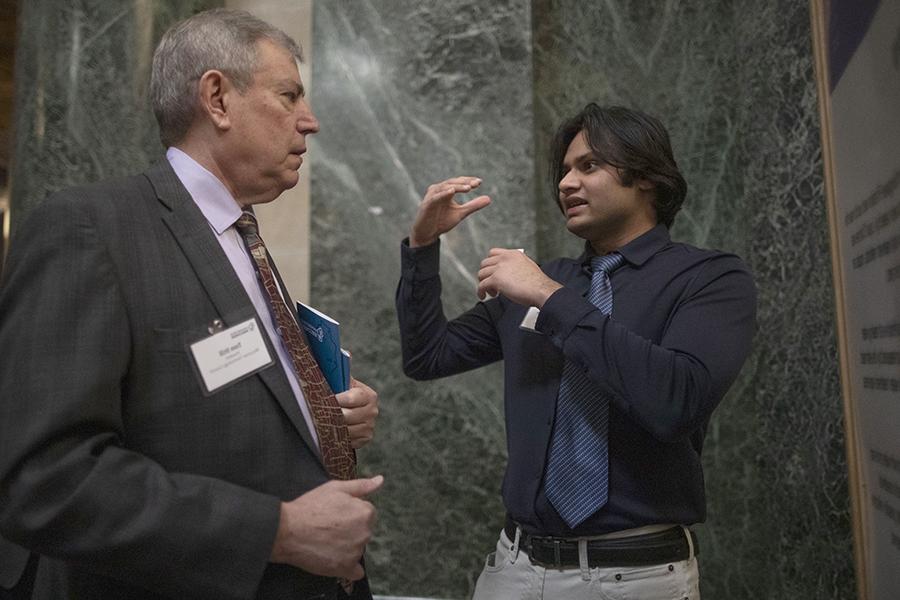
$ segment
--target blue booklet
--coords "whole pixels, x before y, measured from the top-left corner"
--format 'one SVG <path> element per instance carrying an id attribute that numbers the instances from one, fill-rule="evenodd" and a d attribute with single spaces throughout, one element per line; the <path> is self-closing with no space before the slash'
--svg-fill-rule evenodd
<path id="1" fill-rule="evenodd" d="M 350 385 L 350 353 L 340 347 L 339 323 L 327 315 L 301 302 L 297 302 L 297 311 L 298 321 L 306 336 L 310 349 L 320 368 L 326 380 L 334 393 L 340 393 L 349 389 Z"/>

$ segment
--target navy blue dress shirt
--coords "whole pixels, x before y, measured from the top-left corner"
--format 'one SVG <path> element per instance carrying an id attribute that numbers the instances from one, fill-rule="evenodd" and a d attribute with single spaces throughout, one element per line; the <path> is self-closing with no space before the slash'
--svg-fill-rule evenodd
<path id="1" fill-rule="evenodd" d="M 658 523 L 691 524 L 705 520 L 705 491 L 700 456 L 709 416 L 731 386 L 748 354 L 755 327 L 756 291 L 751 274 L 738 256 L 670 241 L 667 227 L 659 225 L 619 249 L 626 263 L 612 273 L 613 313 L 607 317 L 589 302 L 591 247 L 578 259 L 561 258 L 542 265 L 544 273 L 565 286 L 552 294 L 542 308 L 533 333 L 519 328 L 527 308 L 501 296 L 478 304 L 449 322 L 442 311 L 438 243 L 412 249 L 405 239 L 401 248 L 402 272 L 396 296 L 405 374 L 417 380 L 445 377 L 503 359 L 508 462 L 501 492 L 508 512 L 529 534 L 567 536 L 595 535 Z M 576 529 L 569 529 L 546 498 L 542 484 L 564 358 L 575 361 L 610 396 L 609 453 L 609 501 Z"/>

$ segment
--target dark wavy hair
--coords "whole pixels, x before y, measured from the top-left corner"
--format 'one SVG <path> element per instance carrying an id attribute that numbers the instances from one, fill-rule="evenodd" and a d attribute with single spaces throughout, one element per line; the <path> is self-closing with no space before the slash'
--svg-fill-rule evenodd
<path id="1" fill-rule="evenodd" d="M 631 186 L 636 180 L 641 179 L 653 182 L 655 189 L 654 204 L 658 222 L 670 228 L 686 197 L 687 184 L 674 159 L 668 133 L 660 121 L 640 111 L 618 106 L 601 107 L 591 102 L 579 113 L 562 124 L 553 139 L 551 151 L 551 179 L 553 196 L 558 206 L 558 186 L 564 175 L 562 163 L 569 146 L 581 130 L 585 131 L 587 143 L 598 159 L 618 169 L 622 185 Z"/>

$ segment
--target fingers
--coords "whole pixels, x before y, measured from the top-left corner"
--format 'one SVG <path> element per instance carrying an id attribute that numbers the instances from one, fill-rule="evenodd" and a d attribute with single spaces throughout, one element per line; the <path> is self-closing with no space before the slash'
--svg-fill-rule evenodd
<path id="1" fill-rule="evenodd" d="M 484 208 L 491 204 L 491 200 L 489 196 L 485 195 L 481 195 L 458 206 L 465 218 L 475 212 Z"/>
<path id="2" fill-rule="evenodd" d="M 451 178 L 445 181 L 445 183 L 457 183 L 462 184 L 469 185 L 474 188 L 481 184 L 482 180 L 481 178 L 473 176 L 456 176 L 458 177 Z"/>
<path id="3" fill-rule="evenodd" d="M 423 199 L 423 203 L 434 202 L 438 202 L 450 199 L 455 195 L 467 193 L 480 186 L 481 182 L 481 178 L 471 177 L 455 177 L 429 186 Z M 465 204 L 477 201 L 476 206 L 472 211 L 480 209 L 490 203 L 490 199 L 486 196 L 481 196 Z"/>
<path id="4" fill-rule="evenodd" d="M 343 409 L 351 409 L 363 406 L 367 403 L 366 396 L 354 392 L 352 388 L 350 390 L 336 394 L 335 397 L 339 406 Z M 344 410 L 345 416 L 349 411 Z"/>
<path id="5" fill-rule="evenodd" d="M 365 405 L 352 408 L 341 407 L 342 414 L 346 425 L 350 427 L 364 424 L 371 429 L 374 429 L 374 423 L 378 413 L 377 407 Z M 351 437 L 353 432 L 351 429 Z"/>
<path id="6" fill-rule="evenodd" d="M 364 498 L 381 488 L 384 482 L 384 478 L 381 474 L 370 478 L 349 480 L 345 481 L 333 480 L 325 485 L 332 485 L 340 491 L 357 498 Z"/>
<path id="7" fill-rule="evenodd" d="M 370 393 L 377 396 L 377 394 L 371 387 L 364 383 L 351 377 L 351 386 L 350 384 L 351 389 L 358 389 L 363 392 Z"/>
<path id="8" fill-rule="evenodd" d="M 444 193 L 452 191 L 454 193 L 465 193 L 480 186 L 481 182 L 481 178 L 466 176 L 460 176 L 452 178 L 430 185 L 427 189 L 426 197 L 430 193 L 434 194 L 439 193 Z"/>
<path id="9" fill-rule="evenodd" d="M 323 574 L 350 582 L 357 581 L 361 579 L 366 575 L 360 561 L 365 550 L 365 544 L 361 546 L 335 560 L 334 564 L 329 567 L 326 573 L 321 573 Z"/>
<path id="10" fill-rule="evenodd" d="M 477 274 L 478 281 L 479 281 L 476 292 L 479 300 L 484 300 L 489 297 L 492 298 L 498 295 L 498 290 L 492 281 L 488 279 L 495 273 L 499 265 L 499 259 L 494 253 L 496 249 L 491 249 L 489 255 L 480 264 L 480 268 Z"/>
<path id="11" fill-rule="evenodd" d="M 370 423 L 365 422 L 351 425 L 348 425 L 349 434 L 351 447 L 358 450 L 371 442 L 374 438 L 374 430 Z"/>
<path id="12" fill-rule="evenodd" d="M 337 578 L 346 582 L 352 582 L 357 581 L 363 578 L 365 573 L 360 561 L 365 550 L 365 546 L 360 546 L 359 548 L 355 548 L 351 551 L 343 554 L 327 564 L 323 570 L 316 574 L 328 576 Z"/>
<path id="13" fill-rule="evenodd" d="M 493 298 L 497 296 L 499 292 L 497 288 L 493 285 L 487 282 L 483 281 L 477 286 L 477 295 L 480 300 L 484 300 L 488 297 Z"/>
<path id="14" fill-rule="evenodd" d="M 482 265 L 477 274 L 478 282 L 482 282 L 488 278 L 496 271 L 497 267 L 496 263 L 492 264 L 486 264 L 483 260 Z"/>
<path id="15" fill-rule="evenodd" d="M 377 392 L 362 382 L 352 379 L 350 389 L 335 396 L 349 430 L 350 444 L 355 449 L 359 449 L 372 441 L 374 437 L 375 423 L 379 413 Z"/>
<path id="16" fill-rule="evenodd" d="M 364 570 L 360 563 L 357 562 L 347 575 L 346 578 L 352 581 L 358 581 L 362 579 L 365 575 Z"/>
<path id="17" fill-rule="evenodd" d="M 375 391 L 364 384 L 360 384 L 354 388 L 352 382 L 350 390 L 334 395 L 340 407 L 347 409 L 357 408 L 373 404 L 377 404 L 377 394 Z"/>
<path id="18" fill-rule="evenodd" d="M 524 276 L 528 275 L 532 270 L 538 268 L 531 259 L 527 257 L 522 249 L 491 248 L 486 258 L 481 261 L 477 277 L 479 282 L 476 293 L 481 301 L 488 297 L 494 297 L 504 292 L 508 287 L 520 284 Z"/>
<path id="19" fill-rule="evenodd" d="M 350 439 L 356 449 L 366 444 L 366 441 L 371 441 L 374 435 L 375 423 L 377 416 L 377 408 L 366 407 L 351 409 L 341 408 L 346 426 L 348 427 Z M 355 444 L 360 442 L 360 446 Z"/>
<path id="20" fill-rule="evenodd" d="M 488 257 L 498 257 L 507 254 L 511 253 L 516 252 L 523 256 L 527 256 L 524 251 L 524 249 L 519 248 L 515 249 L 503 248 L 491 248 L 488 253 Z M 517 255 L 512 253 L 512 256 L 519 256 Z"/>
<path id="21" fill-rule="evenodd" d="M 360 580 L 365 576 L 365 572 L 359 561 L 362 557 L 365 548 L 361 548 L 355 555 L 346 557 L 342 560 L 337 561 L 325 572 L 320 574 L 338 578 L 347 582 L 354 582 Z"/>
<path id="22" fill-rule="evenodd" d="M 379 475 L 371 478 L 346 481 L 332 480 L 317 487 L 288 502 L 282 502 L 278 528 L 271 555 L 272 562 L 290 564 L 318 575 L 357 580 L 363 577 L 364 573 L 359 561 L 366 545 L 370 541 L 376 516 L 375 506 L 364 497 L 382 487 L 385 478 Z"/>
<path id="23" fill-rule="evenodd" d="M 501 264 L 506 256 L 518 256 L 515 254 L 510 254 L 519 251 L 499 248 L 491 248 L 486 258 L 481 261 L 480 265 L 480 269 L 478 273 L 478 279 L 482 280 L 491 275 Z"/>
<path id="24" fill-rule="evenodd" d="M 454 202 L 454 195 L 470 192 L 481 185 L 481 179 L 474 177 L 455 177 L 429 186 L 418 210 L 410 231 L 409 244 L 411 248 L 426 246 L 435 242 L 440 236 L 454 228 L 470 214 L 489 205 L 491 201 L 488 196 L 483 195 L 463 203 Z"/>

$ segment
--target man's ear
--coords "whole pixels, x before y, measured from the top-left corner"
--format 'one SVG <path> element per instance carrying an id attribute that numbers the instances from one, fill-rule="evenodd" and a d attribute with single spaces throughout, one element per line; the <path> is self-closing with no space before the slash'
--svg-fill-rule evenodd
<path id="1" fill-rule="evenodd" d="M 199 80 L 198 89 L 200 112 L 207 117 L 216 128 L 223 131 L 230 129 L 231 125 L 228 107 L 227 96 L 234 91 L 234 86 L 223 73 L 217 70 L 209 70 L 204 73 Z"/>
<path id="2" fill-rule="evenodd" d="M 648 180 L 644 179 L 636 179 L 636 184 L 638 188 L 642 191 L 652 191 L 656 189 L 656 184 Z"/>

